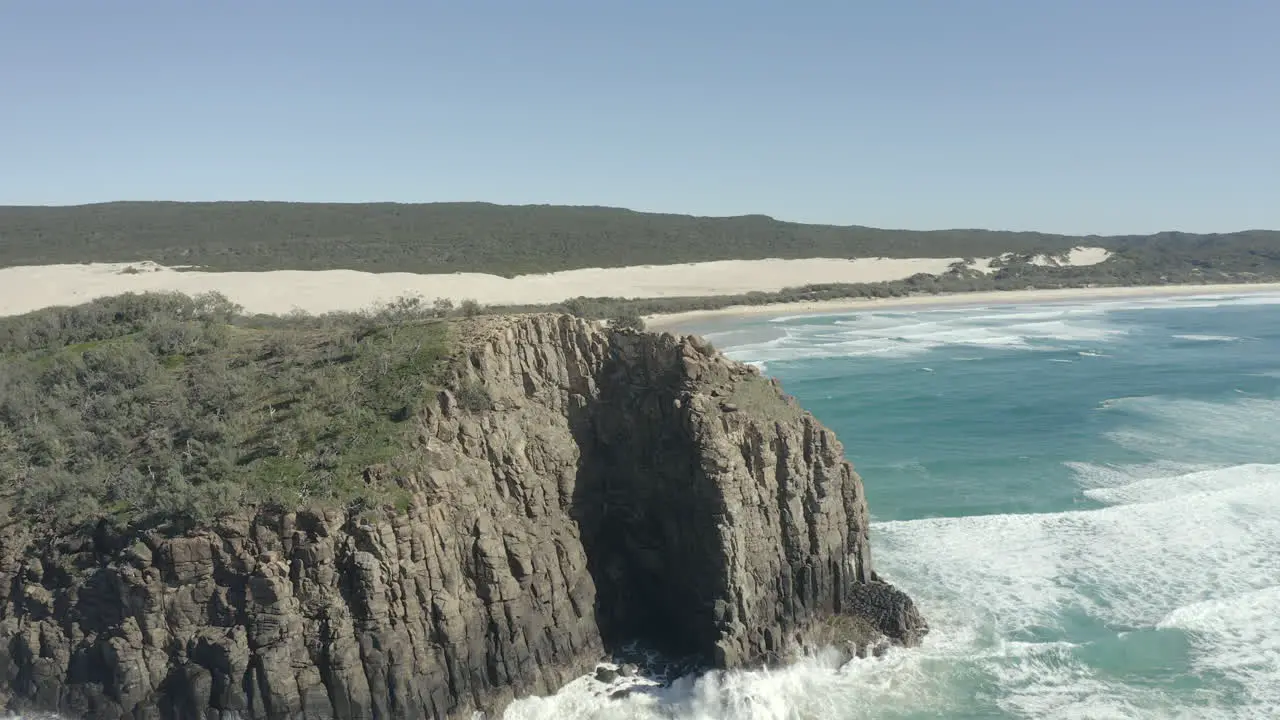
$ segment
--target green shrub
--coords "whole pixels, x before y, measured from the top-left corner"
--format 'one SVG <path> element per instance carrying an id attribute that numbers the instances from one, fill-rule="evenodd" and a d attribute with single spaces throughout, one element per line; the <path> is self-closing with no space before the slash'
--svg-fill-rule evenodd
<path id="1" fill-rule="evenodd" d="M 474 381 L 465 381 L 458 388 L 455 395 L 459 405 L 463 408 L 475 412 L 483 412 L 493 409 L 493 399 L 488 389 L 481 383 Z"/>
<path id="2" fill-rule="evenodd" d="M 609 319 L 609 327 L 620 330 L 631 330 L 642 332 L 645 330 L 645 323 L 641 315 L 633 308 L 625 308 L 620 312 Z"/>
<path id="3" fill-rule="evenodd" d="M 123 528 L 158 527 L 175 531 L 205 525 L 250 503 L 292 507 L 313 502 L 345 506 L 361 497 L 372 506 L 403 501 L 399 489 L 368 484 L 360 478 L 365 467 L 397 458 L 405 449 L 406 422 L 438 385 L 442 364 L 450 354 L 447 324 L 411 316 L 418 309 L 409 303 L 378 319 L 355 314 L 262 321 L 234 315 L 234 306 L 215 296 L 132 295 L 105 299 L 76 308 L 56 308 L 0 321 L 0 340 L 6 353 L 0 361 L 0 499 L 8 498 L 13 511 L 51 532 L 69 532 L 102 522 Z"/>
<path id="4" fill-rule="evenodd" d="M 435 317 L 442 318 L 452 315 L 455 309 L 453 301 L 448 298 L 437 298 L 433 303 L 433 313 Z"/>

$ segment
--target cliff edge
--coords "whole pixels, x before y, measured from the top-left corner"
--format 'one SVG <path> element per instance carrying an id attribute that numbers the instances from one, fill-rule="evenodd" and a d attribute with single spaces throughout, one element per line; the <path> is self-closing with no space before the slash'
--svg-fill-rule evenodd
<path id="1" fill-rule="evenodd" d="M 53 541 L 14 521 L 0 532 L 0 706 L 12 711 L 44 710 L 76 718 L 195 718 L 244 719 L 465 718 L 477 710 L 496 714 L 516 696 L 549 693 L 631 642 L 723 669 L 780 660 L 804 644 L 838 642 L 862 652 L 877 636 L 911 646 L 928 630 L 909 598 L 874 575 L 868 541 L 868 512 L 862 485 L 834 435 L 753 368 L 725 359 L 699 338 L 603 330 L 568 315 L 528 315 L 462 322 L 449 387 L 412 419 L 413 447 L 406 463 L 369 467 L 369 481 L 393 481 L 413 498 L 404 512 L 255 511 L 182 536 L 99 534 Z"/>

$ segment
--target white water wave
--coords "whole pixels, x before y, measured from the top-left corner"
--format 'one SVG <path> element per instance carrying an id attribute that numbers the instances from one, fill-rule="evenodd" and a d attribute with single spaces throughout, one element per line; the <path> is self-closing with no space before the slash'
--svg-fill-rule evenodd
<path id="1" fill-rule="evenodd" d="M 1191 463 L 1222 464 L 1236 458 L 1247 458 L 1280 463 L 1280 443 L 1276 440 L 1280 431 L 1280 400 L 1261 398 L 1242 398 L 1232 402 L 1216 402 L 1154 396 L 1117 398 L 1104 403 L 1104 411 L 1124 414 L 1132 418 L 1132 422 L 1109 434 L 1110 439 L 1124 447 L 1150 456 Z"/>
<path id="2" fill-rule="evenodd" d="M 1203 671 L 1220 674 L 1237 683 L 1244 691 L 1246 701 L 1240 711 L 1240 717 L 1275 717 L 1280 708 L 1280 585 L 1261 589 L 1181 607 L 1161 620 L 1157 627 L 1181 629 L 1189 633 L 1197 650 L 1196 667 Z"/>
<path id="3" fill-rule="evenodd" d="M 873 533 L 883 574 L 905 585 L 935 624 L 923 647 L 838 666 L 829 656 L 808 658 L 783 668 L 710 674 L 618 700 L 607 700 L 607 689 L 586 676 L 552 697 L 523 699 L 506 713 L 509 720 L 593 719 L 802 720 L 941 715 L 974 711 L 975 701 L 1001 716 L 1024 718 L 1252 718 L 1275 701 L 1279 685 L 1280 591 L 1276 591 L 1276 559 L 1280 550 L 1280 467 L 1246 465 L 1181 476 L 1164 483 L 1150 477 L 1116 486 L 1115 507 L 1057 513 L 922 519 L 875 524 Z M 1064 617 L 1115 627 L 1186 632 L 1191 637 L 1195 666 L 1219 673 L 1223 681 L 1199 702 L 1191 705 L 1162 689 L 1103 675 L 1081 655 L 1088 647 L 1067 640 Z M 977 699 L 964 695 L 975 686 Z"/>
<path id="4" fill-rule="evenodd" d="M 883 659 L 855 660 L 841 666 L 832 652 L 809 656 L 781 668 L 711 673 L 679 679 L 667 687 L 648 688 L 619 699 L 608 699 L 610 688 L 588 675 L 571 682 L 553 696 L 523 699 L 510 706 L 503 717 L 507 720 L 618 720 L 815 720 L 869 718 L 879 716 L 886 705 L 905 711 L 927 711 L 961 702 L 962 698 L 948 698 L 946 673 L 927 668 L 927 652 L 891 650 Z"/>
<path id="5" fill-rule="evenodd" d="M 903 358 L 950 346 L 1049 351 L 1060 350 L 1062 344 L 1102 343 L 1123 335 L 1127 331 L 1084 317 L 1074 319 L 1062 313 L 1026 313 L 1019 321 L 1009 322 L 1018 315 L 958 316 L 931 313 L 869 313 L 831 324 L 782 325 L 783 336 L 724 348 L 729 356 L 740 360 L 773 361 L 843 357 L 862 357 Z"/>
<path id="6" fill-rule="evenodd" d="M 1199 465 L 1167 461 L 1156 461 L 1139 464 L 1127 464 L 1121 466 L 1071 461 L 1063 464 L 1074 473 L 1077 483 L 1084 488 L 1111 488 L 1130 484 L 1140 480 L 1153 479 L 1165 479 L 1207 470 L 1219 469 L 1223 466 L 1219 464 Z"/>
<path id="7" fill-rule="evenodd" d="M 1202 296 L 1134 299 L 1077 303 L 1051 303 L 954 307 L 922 310 L 891 310 L 780 316 L 769 321 L 770 326 L 788 331 L 787 339 L 781 342 L 731 342 L 724 347 L 733 358 L 759 360 L 793 360 L 844 357 L 903 358 L 944 347 L 962 346 L 1007 349 L 1061 350 L 1053 342 L 1070 346 L 1111 342 L 1126 333 L 1126 329 L 1112 325 L 1107 316 L 1117 312 L 1280 304 L 1280 294 L 1254 294 L 1240 295 L 1210 294 Z M 1240 339 L 1231 336 L 1206 334 L 1182 334 L 1173 337 L 1189 341 L 1226 342 Z M 1086 348 L 1086 355 L 1097 352 L 1096 348 Z"/>
<path id="8" fill-rule="evenodd" d="M 1214 308 L 1236 306 L 1255 306 L 1280 304 L 1280 293 L 1227 294 L 1208 292 L 1202 295 L 1123 299 L 1095 300 L 1086 302 L 1058 301 L 1000 304 L 981 304 L 934 308 L 922 311 L 942 315 L 952 314 L 988 319 L 1017 319 L 1106 314 L 1114 312 L 1184 308 Z M 892 311 L 871 310 L 867 311 L 842 311 L 815 313 L 798 313 L 770 318 L 768 322 L 780 324 L 875 314 L 892 314 Z M 898 311 L 904 314 L 911 311 Z"/>
<path id="9" fill-rule="evenodd" d="M 994 637 L 1063 638 L 1072 633 L 1066 622 L 1098 623 L 1108 628 L 1172 628 L 1203 604 L 1213 607 L 1248 601 L 1244 611 L 1213 615 L 1219 626 L 1195 644 L 1197 665 L 1221 667 L 1229 658 L 1264 654 L 1223 684 L 1217 706 L 1265 707 L 1272 697 L 1266 687 L 1280 688 L 1280 667 L 1272 651 L 1259 648 L 1255 634 L 1280 630 L 1259 620 L 1266 613 L 1280 620 L 1280 594 L 1275 593 L 1280 565 L 1280 467 L 1248 465 L 1180 477 L 1171 483 L 1142 479 L 1116 489 L 1111 499 L 1128 503 L 1096 510 L 1041 514 L 943 518 L 883 523 L 875 527 L 879 561 L 888 577 L 911 578 L 907 590 L 919 599 L 928 618 L 980 628 Z M 1056 659 L 987 668 L 997 677 L 1007 710 L 1024 717 L 1170 717 L 1177 711 L 1205 717 L 1238 716 L 1209 706 L 1195 710 L 1166 705 L 1140 688 L 1099 680 L 1087 664 L 1066 654 Z"/>
<path id="10" fill-rule="evenodd" d="M 1176 334 L 1171 337 L 1177 339 L 1196 342 L 1234 342 L 1239 341 L 1242 339 L 1234 336 L 1203 334 Z"/>
<path id="11" fill-rule="evenodd" d="M 1244 464 L 1229 467 L 1201 470 L 1170 476 L 1149 477 L 1112 487 L 1099 487 L 1085 490 L 1084 495 L 1100 502 L 1117 505 L 1150 502 L 1158 502 L 1173 496 L 1195 496 L 1254 485 L 1280 482 L 1280 464 Z"/>

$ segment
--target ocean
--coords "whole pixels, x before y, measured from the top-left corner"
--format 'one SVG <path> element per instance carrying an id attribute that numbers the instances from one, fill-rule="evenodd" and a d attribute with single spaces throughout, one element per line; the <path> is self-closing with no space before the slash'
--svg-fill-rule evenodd
<path id="1" fill-rule="evenodd" d="M 657 692 L 606 701 L 597 682 L 583 677 L 552 697 L 521 699 L 506 712 L 508 720 L 638 719 L 705 720 L 787 720 L 875 718 L 1280 718 L 1280 295 L 1220 295 L 1107 302 L 1000 305 L 726 319 L 693 327 L 733 358 L 757 364 L 838 434 L 867 486 L 876 568 L 915 598 L 933 627 L 923 646 L 842 665 L 823 653 L 772 669 L 685 678 Z"/>

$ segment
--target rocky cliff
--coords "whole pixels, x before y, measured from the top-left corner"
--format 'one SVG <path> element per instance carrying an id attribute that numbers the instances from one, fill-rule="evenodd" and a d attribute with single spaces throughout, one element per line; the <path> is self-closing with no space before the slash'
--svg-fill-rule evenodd
<path id="1" fill-rule="evenodd" d="M 47 710 L 78 718 L 463 718 L 478 710 L 496 713 L 515 696 L 553 691 L 627 643 L 635 642 L 722 668 L 774 660 L 808 642 L 868 642 L 870 632 L 912 645 L 927 629 L 907 597 L 879 580 L 872 571 L 863 487 L 834 435 L 750 367 L 726 360 L 699 338 L 603 331 L 570 316 L 538 315 L 477 320 L 460 328 L 461 348 L 452 384 L 414 420 L 415 448 L 401 470 L 371 467 L 368 476 L 390 473 L 415 498 L 407 511 L 379 514 L 327 511 L 257 512 L 184 537 L 86 537 L 49 543 L 15 522 L 0 532 L 0 707 Z"/>

